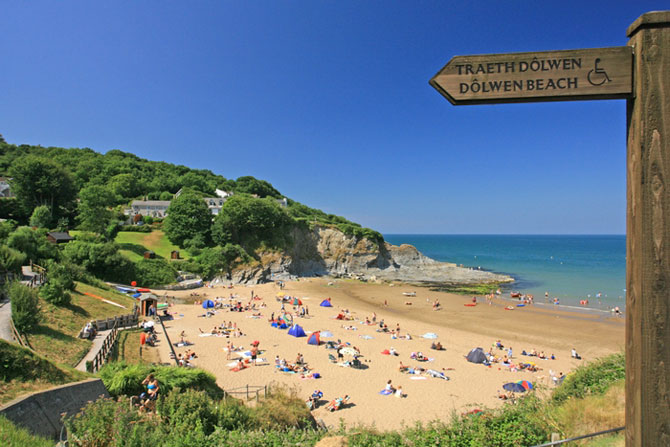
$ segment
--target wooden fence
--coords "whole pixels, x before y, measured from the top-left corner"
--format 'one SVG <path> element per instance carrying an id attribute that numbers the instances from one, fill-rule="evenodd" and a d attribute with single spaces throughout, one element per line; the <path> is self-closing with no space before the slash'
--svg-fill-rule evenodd
<path id="1" fill-rule="evenodd" d="M 104 340 L 102 345 L 98 352 L 95 356 L 93 360 L 86 364 L 86 370 L 93 373 L 98 371 L 106 361 L 113 349 L 116 343 L 119 329 L 115 324 L 111 331 Z"/>
<path id="2" fill-rule="evenodd" d="M 256 399 L 257 403 L 260 399 L 261 391 L 264 398 L 267 397 L 268 390 L 267 385 L 259 386 L 255 386 L 245 385 L 247 386 L 226 390 L 224 390 L 224 398 L 229 396 L 231 397 L 242 396 L 246 396 L 246 400 Z"/>
<path id="3" fill-rule="evenodd" d="M 9 318 L 10 326 L 14 339 L 23 347 L 28 349 L 32 351 L 33 350 L 29 343 L 27 339 L 24 339 L 24 338 L 19 332 L 15 326 L 12 318 Z"/>

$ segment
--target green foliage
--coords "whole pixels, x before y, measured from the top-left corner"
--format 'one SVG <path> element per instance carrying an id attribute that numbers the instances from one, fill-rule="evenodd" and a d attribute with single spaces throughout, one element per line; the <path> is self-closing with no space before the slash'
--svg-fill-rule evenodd
<path id="1" fill-rule="evenodd" d="M 0 198 L 0 218 L 17 220 L 18 221 L 25 222 L 25 219 L 29 216 L 26 212 L 22 207 L 19 201 L 14 197 L 10 198 Z"/>
<path id="2" fill-rule="evenodd" d="M 200 391 L 186 390 L 181 393 L 173 391 L 169 393 L 162 399 L 160 399 L 157 405 L 157 412 L 163 417 L 163 421 L 173 430 L 177 430 L 183 432 L 196 429 L 202 431 L 203 434 L 208 435 L 212 433 L 218 421 L 217 409 L 213 400 L 208 397 L 206 393 Z"/>
<path id="3" fill-rule="evenodd" d="M 51 211 L 49 207 L 45 205 L 40 205 L 34 209 L 29 221 L 30 226 L 34 227 L 50 229 L 53 219 Z"/>
<path id="4" fill-rule="evenodd" d="M 39 264 L 44 263 L 48 260 L 58 258 L 58 250 L 55 245 L 49 242 L 46 237 L 47 230 L 43 229 L 34 230 L 28 227 L 20 227 L 7 237 L 7 245 L 25 254 L 27 259 Z"/>
<path id="5" fill-rule="evenodd" d="M 26 429 L 16 426 L 3 415 L 0 415 L 0 445 L 7 447 L 24 447 L 28 446 L 33 447 L 53 447 L 55 441 L 38 436 L 33 435 Z"/>
<path id="6" fill-rule="evenodd" d="M 561 403 L 571 398 L 581 398 L 593 394 L 598 395 L 603 393 L 609 388 L 611 384 L 625 378 L 625 357 L 623 353 L 617 353 L 581 366 L 567 376 L 564 380 L 562 385 L 554 390 L 552 397 L 553 403 Z"/>
<path id="7" fill-rule="evenodd" d="M 132 232 L 149 233 L 153 230 L 152 229 L 149 225 L 124 225 L 119 228 L 119 231 L 124 232 Z"/>
<path id="8" fill-rule="evenodd" d="M 106 230 L 114 214 L 110 207 L 114 202 L 114 194 L 106 187 L 99 185 L 90 185 L 80 190 L 79 195 L 80 201 L 78 205 L 79 214 L 78 219 L 83 230 L 103 234 Z"/>
<path id="9" fill-rule="evenodd" d="M 25 255 L 19 251 L 4 245 L 0 245 L 0 274 L 13 273 L 21 273 L 21 266 L 25 263 L 26 259 Z"/>
<path id="10" fill-rule="evenodd" d="M 132 262 L 119 253 L 117 244 L 111 242 L 101 243 L 97 239 L 87 235 L 70 242 L 63 249 L 62 254 L 65 262 L 83 267 L 86 271 L 99 278 L 110 281 L 129 283 L 135 275 L 135 268 Z"/>
<path id="11" fill-rule="evenodd" d="M 170 390 L 179 388 L 182 392 L 188 389 L 203 391 L 212 398 L 219 399 L 223 396 L 223 390 L 219 388 L 213 375 L 200 369 L 194 368 L 183 368 L 172 366 L 138 364 L 128 365 L 123 362 L 113 362 L 105 365 L 100 372 L 100 376 L 109 392 L 114 397 L 122 395 L 138 395 L 144 391 L 141 383 L 149 373 L 153 373 L 159 382 L 161 394 L 167 394 Z"/>
<path id="12" fill-rule="evenodd" d="M 72 296 L 66 291 L 61 282 L 57 280 L 50 279 L 46 284 L 42 285 L 39 289 L 39 297 L 52 304 L 62 306 L 70 304 Z"/>
<path id="13" fill-rule="evenodd" d="M 238 245 L 231 244 L 227 244 L 222 247 L 218 246 L 211 248 L 206 248 L 195 258 L 199 265 L 198 272 L 206 279 L 211 279 L 224 271 L 230 273 L 235 266 L 239 263 L 243 263 L 247 262 L 251 259 L 244 249 Z"/>
<path id="14" fill-rule="evenodd" d="M 235 182 L 233 188 L 236 193 L 244 193 L 252 195 L 256 195 L 261 198 L 268 197 L 272 197 L 278 199 L 282 197 L 279 191 L 278 191 L 267 181 L 257 179 L 252 176 L 239 177 Z"/>
<path id="15" fill-rule="evenodd" d="M 39 321 L 40 315 L 39 299 L 36 290 L 23 285 L 18 282 L 14 282 L 9 287 L 8 291 L 11 302 L 12 319 L 18 331 L 22 333 L 28 332 L 34 328 Z"/>
<path id="16" fill-rule="evenodd" d="M 255 409 L 257 422 L 260 427 L 269 430 L 280 430 L 289 427 L 300 428 L 315 427 L 315 422 L 309 410 L 302 399 L 298 395 L 297 390 L 280 384 L 272 384 L 269 388 L 267 398 L 260 402 Z"/>
<path id="17" fill-rule="evenodd" d="M 27 214 L 31 214 L 36 206 L 47 205 L 51 211 L 53 218 L 57 219 L 70 214 L 73 210 L 75 205 L 76 191 L 75 185 L 70 172 L 57 162 L 51 159 L 33 156 L 27 156 L 18 159 L 13 162 L 9 171 L 9 176 L 13 178 L 11 185 L 12 190 L 20 204 Z"/>
<path id="18" fill-rule="evenodd" d="M 212 216 L 206 203 L 201 197 L 191 191 L 186 191 L 172 201 L 167 211 L 167 216 L 164 221 L 163 230 L 171 242 L 176 245 L 183 248 L 186 241 L 198 236 L 208 241 L 212 223 Z"/>
<path id="19" fill-rule="evenodd" d="M 283 247 L 286 243 L 286 234 L 292 223 L 285 211 L 272 198 L 258 199 L 242 195 L 234 195 L 225 202 L 212 227 L 212 237 L 217 244 L 223 246 L 229 243 L 236 244 L 247 247 L 263 244 L 273 247 Z"/>
<path id="20" fill-rule="evenodd" d="M 0 221 L 0 241 L 6 241 L 9 235 L 15 230 L 17 226 L 17 222 L 14 220 L 9 220 L 5 221 Z M 1 198 L 0 202 L 2 202 Z"/>
<path id="21" fill-rule="evenodd" d="M 164 259 L 143 259 L 135 264 L 135 273 L 137 282 L 145 287 L 156 287 L 156 286 L 169 284 L 175 282 L 178 275 L 177 270 Z"/>

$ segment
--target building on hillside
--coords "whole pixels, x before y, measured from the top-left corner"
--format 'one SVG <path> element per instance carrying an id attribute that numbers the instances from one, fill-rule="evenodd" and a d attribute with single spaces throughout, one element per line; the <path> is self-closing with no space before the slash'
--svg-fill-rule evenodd
<path id="1" fill-rule="evenodd" d="M 75 239 L 71 236 L 70 236 L 68 232 L 48 232 L 47 235 L 47 240 L 52 243 L 56 244 L 67 243 Z"/>
<path id="2" fill-rule="evenodd" d="M 216 216 L 220 212 L 223 205 L 228 198 L 214 197 L 204 198 L 204 199 L 212 215 Z"/>
<path id="3" fill-rule="evenodd" d="M 162 218 L 166 216 L 167 209 L 170 205 L 171 201 L 149 200 L 140 201 L 139 199 L 131 203 L 131 208 L 125 212 L 132 217 L 136 215 L 149 216 L 156 218 Z"/>
<path id="4" fill-rule="evenodd" d="M 11 186 L 9 182 L 11 178 L 4 177 L 0 177 L 0 198 L 5 198 L 14 197 L 14 195 L 11 191 Z"/>

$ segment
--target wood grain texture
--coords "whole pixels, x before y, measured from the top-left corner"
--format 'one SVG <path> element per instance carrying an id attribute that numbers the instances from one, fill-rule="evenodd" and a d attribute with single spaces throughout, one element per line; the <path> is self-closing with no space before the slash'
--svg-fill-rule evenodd
<path id="1" fill-rule="evenodd" d="M 626 446 L 670 446 L 670 245 L 670 189 L 668 183 L 670 176 L 670 11 L 647 13 L 633 23 L 628 31 L 629 43 L 634 49 L 634 99 L 628 100 L 627 173 L 627 245 L 626 398 Z"/>

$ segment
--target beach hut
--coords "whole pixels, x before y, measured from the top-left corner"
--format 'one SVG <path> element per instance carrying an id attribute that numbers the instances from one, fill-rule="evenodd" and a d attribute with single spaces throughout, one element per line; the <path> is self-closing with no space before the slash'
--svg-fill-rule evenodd
<path id="1" fill-rule="evenodd" d="M 309 337 L 307 341 L 308 344 L 313 345 L 319 346 L 321 342 L 320 341 L 320 332 L 318 331 L 314 331 Z"/>
<path id="2" fill-rule="evenodd" d="M 473 348 L 466 357 L 468 362 L 475 363 L 487 363 L 487 359 L 486 355 L 484 351 L 481 347 L 476 347 L 478 348 Z"/>
<path id="3" fill-rule="evenodd" d="M 141 314 L 145 316 L 151 315 L 151 309 L 153 308 L 155 313 L 158 300 L 157 296 L 153 294 L 147 293 L 149 294 L 143 294 L 140 298 L 140 304 Z"/>
<path id="4" fill-rule="evenodd" d="M 331 301 L 329 297 L 328 299 L 323 300 L 320 304 L 321 307 L 332 307 Z"/>
<path id="5" fill-rule="evenodd" d="M 204 309 L 213 308 L 214 308 L 214 303 L 213 301 L 208 299 L 209 300 L 205 300 L 202 302 L 202 306 Z"/>
<path id="6" fill-rule="evenodd" d="M 306 335 L 303 329 L 300 325 L 296 324 L 289 329 L 288 334 L 291 335 L 295 337 L 305 337 Z"/>

